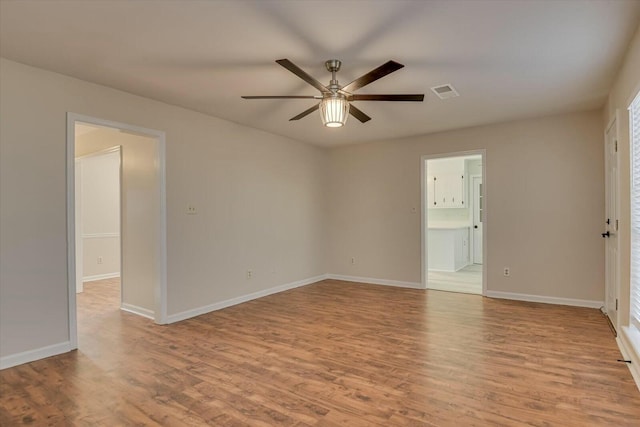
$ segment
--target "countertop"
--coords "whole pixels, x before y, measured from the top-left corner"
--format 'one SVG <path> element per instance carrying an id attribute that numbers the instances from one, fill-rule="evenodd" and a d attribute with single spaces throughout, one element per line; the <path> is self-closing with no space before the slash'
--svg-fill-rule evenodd
<path id="1" fill-rule="evenodd" d="M 460 229 L 469 228 L 472 226 L 468 223 L 460 222 L 447 222 L 439 221 L 437 222 L 431 222 L 428 224 L 428 228 L 431 229 Z"/>

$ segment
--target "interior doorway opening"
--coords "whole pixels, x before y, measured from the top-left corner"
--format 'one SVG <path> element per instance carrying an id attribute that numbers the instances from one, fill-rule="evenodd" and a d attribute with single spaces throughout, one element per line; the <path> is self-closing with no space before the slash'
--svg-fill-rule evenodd
<path id="1" fill-rule="evenodd" d="M 121 229 L 120 225 L 121 209 L 121 145 L 103 149 L 86 144 L 78 144 L 85 134 L 100 129 L 76 122 L 75 183 L 75 224 L 76 264 L 76 293 L 83 293 L 85 284 L 103 280 L 120 279 L 121 273 Z"/>
<path id="2" fill-rule="evenodd" d="M 164 132 L 69 113 L 67 119 L 67 212 L 69 252 L 69 312 L 70 340 L 75 349 L 78 345 L 78 298 L 89 301 L 94 307 L 82 307 L 84 317 L 109 312 L 117 315 L 121 310 L 152 319 L 157 323 L 166 323 L 166 230 L 164 152 Z M 87 296 L 87 287 L 91 284 L 91 297 Z"/>
<path id="3" fill-rule="evenodd" d="M 423 240 L 423 282 L 426 289 L 476 294 L 484 294 L 486 287 L 485 225 L 486 203 L 484 179 L 485 173 L 484 150 L 433 156 L 424 156 L 422 160 L 423 216 L 422 220 Z"/>

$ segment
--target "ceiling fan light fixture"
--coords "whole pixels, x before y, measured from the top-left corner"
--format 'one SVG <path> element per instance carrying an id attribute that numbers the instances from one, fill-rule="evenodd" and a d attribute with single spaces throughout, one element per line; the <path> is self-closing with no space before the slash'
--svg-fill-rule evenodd
<path id="1" fill-rule="evenodd" d="M 349 113 L 349 103 L 344 96 L 337 94 L 333 94 L 326 97 L 320 102 L 320 111 L 323 125 L 327 127 L 341 127 L 346 123 Z"/>
<path id="2" fill-rule="evenodd" d="M 334 59 L 325 62 L 326 69 L 331 72 L 332 76 L 329 86 L 324 85 L 287 59 L 278 59 L 277 63 L 307 83 L 320 91 L 321 95 L 263 96 L 241 96 L 246 99 L 320 99 L 321 101 L 299 114 L 288 120 L 297 121 L 320 109 L 322 123 L 327 127 L 340 127 L 344 126 L 349 115 L 353 115 L 360 123 L 366 123 L 372 118 L 349 103 L 355 101 L 389 101 L 422 102 L 425 94 L 353 94 L 353 92 L 379 79 L 404 67 L 403 65 L 391 60 L 363 75 L 345 86 L 341 86 L 338 81 L 336 75 L 341 66 L 341 61 Z"/>

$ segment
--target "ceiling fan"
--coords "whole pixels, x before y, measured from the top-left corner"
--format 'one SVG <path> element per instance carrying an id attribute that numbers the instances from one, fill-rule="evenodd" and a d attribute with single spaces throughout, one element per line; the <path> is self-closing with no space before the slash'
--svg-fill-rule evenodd
<path id="1" fill-rule="evenodd" d="M 353 92 L 405 66 L 394 61 L 389 61 L 358 78 L 345 86 L 341 86 L 336 78 L 336 73 L 340 70 L 341 61 L 334 59 L 325 62 L 326 69 L 332 73 L 332 78 L 329 85 L 325 86 L 287 59 L 280 59 L 276 62 L 300 78 L 320 91 L 321 95 L 309 96 L 241 96 L 245 99 L 319 99 L 319 103 L 291 118 L 290 121 L 298 120 L 308 115 L 316 110 L 320 109 L 323 124 L 328 127 L 339 127 L 345 124 L 349 113 L 363 123 L 372 119 L 353 105 L 352 101 L 403 101 L 422 102 L 425 94 L 386 94 L 378 95 L 368 94 L 358 95 Z"/>

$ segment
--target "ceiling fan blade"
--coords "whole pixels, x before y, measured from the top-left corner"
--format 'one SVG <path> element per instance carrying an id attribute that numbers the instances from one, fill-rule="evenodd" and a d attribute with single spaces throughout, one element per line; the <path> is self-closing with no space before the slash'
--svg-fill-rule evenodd
<path id="1" fill-rule="evenodd" d="M 299 77 L 303 80 L 316 88 L 320 91 L 328 94 L 329 90 L 317 80 L 311 76 L 287 59 L 280 59 L 275 61 L 276 62 Z"/>
<path id="2" fill-rule="evenodd" d="M 422 102 L 424 99 L 424 94 L 401 94 L 381 95 L 355 94 L 348 97 L 349 101 L 405 101 Z"/>
<path id="3" fill-rule="evenodd" d="M 322 96 L 317 95 L 319 96 L 241 96 L 241 98 L 246 99 L 322 99 Z"/>
<path id="4" fill-rule="evenodd" d="M 351 104 L 349 104 L 349 113 L 352 115 L 362 123 L 364 123 L 372 119 L 370 117 L 357 108 Z"/>
<path id="5" fill-rule="evenodd" d="M 342 88 L 342 91 L 352 92 L 369 84 L 395 71 L 404 67 L 405 66 L 394 61 L 389 61 L 384 64 L 364 75 L 355 80 Z"/>
<path id="6" fill-rule="evenodd" d="M 318 109 L 320 104 L 319 103 L 315 105 L 306 110 L 290 119 L 288 120 L 291 121 L 298 120 L 304 117 L 317 110 Z"/>

